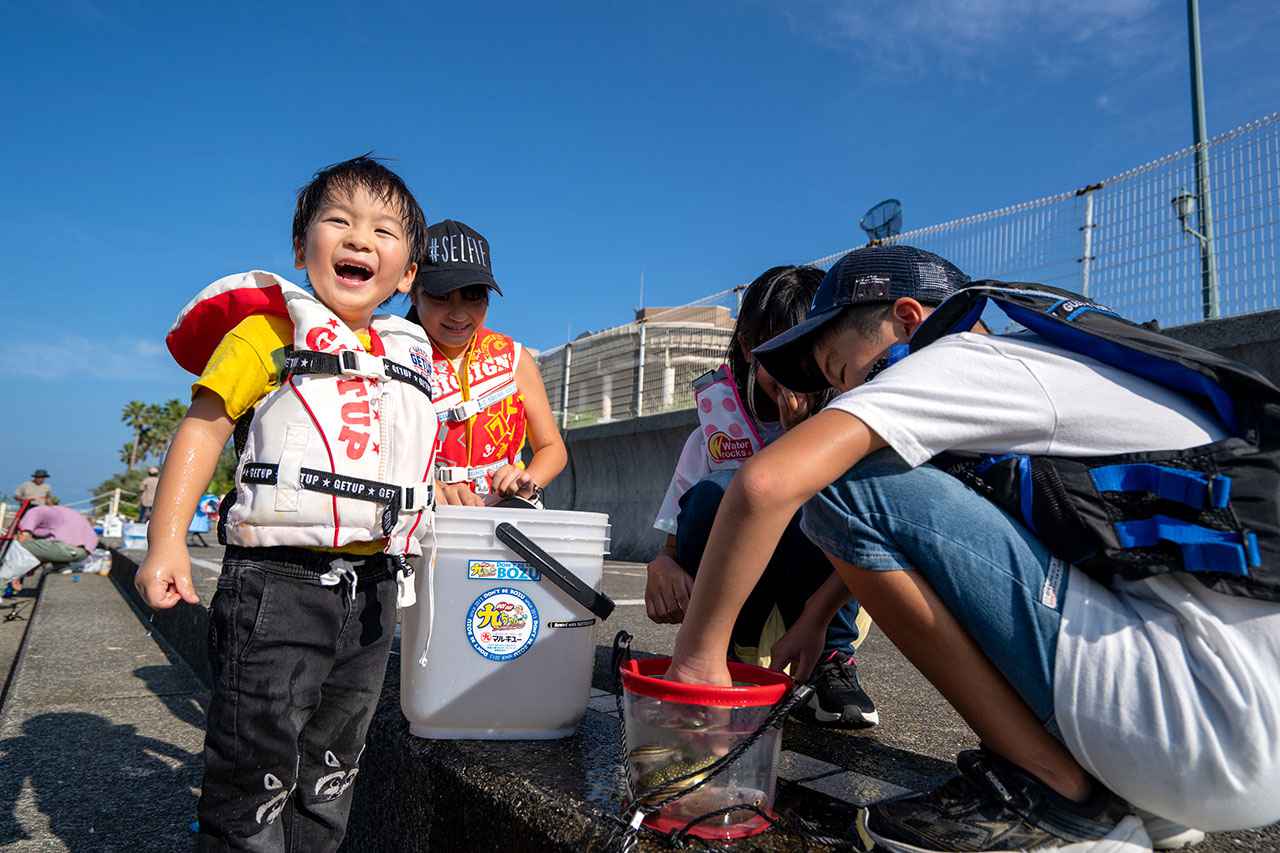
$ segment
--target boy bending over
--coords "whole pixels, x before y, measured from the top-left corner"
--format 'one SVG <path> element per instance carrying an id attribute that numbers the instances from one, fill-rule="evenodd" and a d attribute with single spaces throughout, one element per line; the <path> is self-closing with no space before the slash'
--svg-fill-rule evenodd
<path id="1" fill-rule="evenodd" d="M 948 334 L 894 362 L 931 312 L 911 296 L 928 269 L 912 262 L 914 249 L 898 246 L 854 251 L 829 271 L 805 322 L 755 351 L 776 379 L 799 393 L 833 384 L 842 393 L 822 412 L 795 428 L 746 465 L 732 482 L 711 535 L 668 675 L 682 681 L 728 684 L 724 655 L 733 621 L 792 514 L 804 505 L 803 529 L 832 562 L 846 586 L 827 603 L 832 610 L 850 593 L 978 734 L 983 747 L 958 756 L 959 776 L 936 791 L 861 810 L 860 839 L 895 851 L 1082 850 L 1132 851 L 1177 846 L 1210 831 L 1254 827 L 1280 820 L 1280 605 L 1276 598 L 1276 566 L 1259 559 L 1258 540 L 1274 562 L 1275 488 L 1261 494 L 1240 476 L 1235 504 L 1222 483 L 1157 464 L 1105 471 L 1099 457 L 1200 447 L 1228 436 L 1221 410 L 1048 338 L 1055 325 L 1015 335 Z M 1059 526 L 1037 525 L 1040 535 L 986 499 L 1003 471 L 1017 503 L 1020 482 L 1030 524 L 1051 508 L 1039 477 L 1021 482 L 1021 460 L 1038 471 L 1046 458 L 1088 461 L 1099 493 L 1112 491 L 1110 509 L 1081 524 L 1114 528 L 1121 547 L 1069 562 L 1050 552 L 1071 549 Z M 1194 502 L 1233 515 L 1258 514 L 1257 536 L 1170 521 Z M 965 467 L 978 491 L 928 461 L 949 450 L 988 454 L 986 465 Z M 1280 393 L 1254 373 L 1257 397 L 1239 403 L 1275 423 Z M 1067 329 L 1087 312 L 1111 313 L 1082 299 L 1057 301 Z M 1167 352 L 1179 345 L 1139 329 Z"/>

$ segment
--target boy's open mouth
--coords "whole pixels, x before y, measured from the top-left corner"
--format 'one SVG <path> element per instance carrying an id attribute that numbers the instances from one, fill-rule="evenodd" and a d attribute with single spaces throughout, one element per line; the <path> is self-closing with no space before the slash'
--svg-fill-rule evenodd
<path id="1" fill-rule="evenodd" d="M 338 278 L 352 284 L 356 284 L 366 282 L 374 276 L 372 268 L 359 263 L 347 261 L 335 264 L 334 269 Z"/>

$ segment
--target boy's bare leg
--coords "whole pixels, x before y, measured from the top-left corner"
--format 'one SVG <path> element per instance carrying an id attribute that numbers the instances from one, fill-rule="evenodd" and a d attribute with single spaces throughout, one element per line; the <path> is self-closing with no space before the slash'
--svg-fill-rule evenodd
<path id="1" fill-rule="evenodd" d="M 1038 777 L 1057 792 L 1075 801 L 1084 801 L 1091 791 L 1090 778 L 1059 741 L 1052 737 L 1007 680 L 962 627 L 922 576 L 913 571 L 868 571 L 827 554 L 829 559 L 853 594 L 907 659 L 932 683 L 976 733 L 986 747 Z"/>

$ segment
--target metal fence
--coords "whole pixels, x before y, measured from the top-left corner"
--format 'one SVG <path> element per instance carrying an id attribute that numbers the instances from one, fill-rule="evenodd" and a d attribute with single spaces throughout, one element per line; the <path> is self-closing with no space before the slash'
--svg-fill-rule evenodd
<path id="1" fill-rule="evenodd" d="M 1212 138 L 1202 146 L 1208 180 L 1198 183 L 1196 146 L 1191 146 L 1106 179 L 1076 189 L 902 233 L 883 242 L 918 246 L 947 258 L 974 277 L 1043 282 L 1087 294 L 1133 320 L 1156 320 L 1165 327 L 1280 307 L 1280 113 L 1274 113 Z M 569 427 L 692 406 L 689 381 L 722 360 L 742 289 L 739 285 L 678 308 L 645 310 L 631 323 L 581 338 L 540 356 L 543 380 L 563 426 Z M 1197 200 L 1207 199 L 1213 225 L 1211 251 L 1206 251 L 1204 208 Z M 853 247 L 811 262 L 826 269 Z"/>

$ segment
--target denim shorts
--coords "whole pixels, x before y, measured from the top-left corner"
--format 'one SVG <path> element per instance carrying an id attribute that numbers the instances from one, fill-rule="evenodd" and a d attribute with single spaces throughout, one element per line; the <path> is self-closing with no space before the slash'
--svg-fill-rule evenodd
<path id="1" fill-rule="evenodd" d="M 1049 724 L 1053 714 L 1053 673 L 1059 626 L 1069 577 L 1068 566 L 1056 558 L 1019 522 L 945 472 L 927 465 L 912 469 L 891 449 L 871 455 L 812 498 L 804 507 L 802 530 L 823 551 L 858 568 L 875 571 L 913 570 L 923 576 L 953 615 L 1041 720 Z"/>

